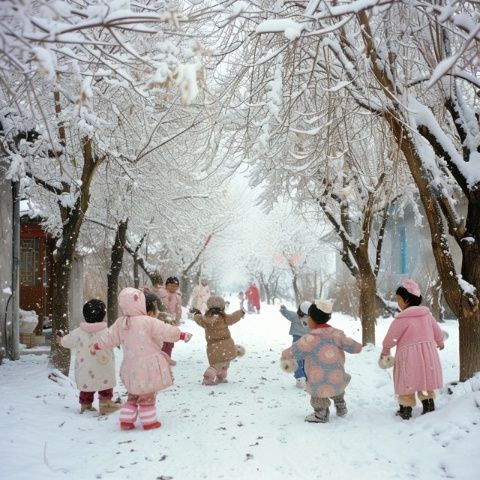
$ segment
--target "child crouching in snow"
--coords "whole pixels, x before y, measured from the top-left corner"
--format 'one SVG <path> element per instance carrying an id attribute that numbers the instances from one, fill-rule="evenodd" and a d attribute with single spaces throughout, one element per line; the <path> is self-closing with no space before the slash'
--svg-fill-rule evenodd
<path id="1" fill-rule="evenodd" d="M 351 353 L 360 353 L 362 345 L 345 336 L 344 332 L 327 324 L 331 317 L 332 304 L 324 300 L 318 300 L 308 308 L 308 324 L 311 331 L 302 337 L 289 348 L 283 351 L 281 358 L 282 368 L 289 372 L 294 371 L 297 367 L 297 360 L 304 360 L 304 366 L 307 379 L 306 391 L 311 395 L 311 404 L 315 412 L 305 418 L 306 422 L 326 423 L 329 419 L 329 411 L 330 399 L 332 399 L 336 408 L 336 415 L 341 416 L 346 415 L 347 411 L 346 403 L 344 399 L 344 391 L 350 380 L 351 376 L 344 371 L 345 358 L 344 351 Z"/>
<path id="2" fill-rule="evenodd" d="M 207 343 L 207 354 L 209 366 L 204 373 L 203 380 L 203 385 L 214 385 L 227 382 L 227 377 L 230 361 L 244 354 L 245 350 L 241 346 L 235 345 L 228 327 L 237 322 L 244 317 L 245 312 L 241 310 L 236 311 L 231 314 L 225 314 L 225 303 L 224 299 L 218 296 L 211 296 L 207 301 L 207 312 L 203 315 L 198 310 L 192 309 L 194 321 L 200 326 L 205 329 L 205 336 Z"/>
<path id="3" fill-rule="evenodd" d="M 63 337 L 57 336 L 55 341 L 62 347 L 75 350 L 75 380 L 80 391 L 79 398 L 82 413 L 86 411 L 97 411 L 93 406 L 94 394 L 98 391 L 100 414 L 104 415 L 117 410 L 121 407 L 112 401 L 114 387 L 116 383 L 114 357 L 113 352 L 105 352 L 95 357 L 90 356 L 89 345 L 98 340 L 107 332 L 107 323 L 103 321 L 106 314 L 105 303 L 97 299 L 93 299 L 84 304 L 83 309 L 84 322 L 80 323 L 79 327 Z"/>
<path id="4" fill-rule="evenodd" d="M 191 333 L 181 332 L 179 328 L 167 324 L 151 316 L 147 316 L 147 310 L 145 296 L 141 291 L 133 288 L 125 288 L 120 292 L 118 302 L 123 316 L 117 319 L 103 339 L 91 345 L 90 350 L 94 355 L 98 355 L 100 350 L 110 350 L 117 346 L 121 345 L 123 352 L 123 360 L 120 372 L 121 378 L 128 392 L 128 397 L 120 413 L 120 427 L 125 430 L 133 429 L 138 414 L 144 430 L 157 428 L 162 425 L 157 419 L 155 402 L 157 392 L 172 385 L 173 381 L 170 369 L 170 357 L 161 350 L 164 341 L 173 342 L 180 340 L 189 341 L 191 337 Z M 154 304 L 152 307 L 155 313 L 156 308 Z"/>
<path id="5" fill-rule="evenodd" d="M 396 345 L 396 352 L 394 362 L 394 389 L 399 398 L 399 409 L 397 413 L 402 419 L 409 420 L 412 415 L 412 407 L 416 405 L 415 392 L 423 404 L 423 414 L 430 412 L 435 409 L 434 400 L 434 390 L 443 387 L 442 369 L 437 349 L 443 350 L 444 346 L 444 335 L 437 322 L 433 317 L 428 308 L 420 306 L 422 298 L 419 286 L 414 280 L 406 279 L 396 291 L 397 302 L 401 311 L 395 318 L 388 330 L 383 342 L 383 348 L 380 359 L 381 361 L 390 355 L 390 349 Z"/>

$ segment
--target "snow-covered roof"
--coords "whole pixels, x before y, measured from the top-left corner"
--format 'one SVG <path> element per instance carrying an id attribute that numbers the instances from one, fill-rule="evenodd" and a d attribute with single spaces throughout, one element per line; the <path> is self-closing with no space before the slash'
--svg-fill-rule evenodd
<path id="1" fill-rule="evenodd" d="M 24 199 L 20 201 L 20 217 L 41 218 L 45 217 L 44 212 L 30 199 Z"/>

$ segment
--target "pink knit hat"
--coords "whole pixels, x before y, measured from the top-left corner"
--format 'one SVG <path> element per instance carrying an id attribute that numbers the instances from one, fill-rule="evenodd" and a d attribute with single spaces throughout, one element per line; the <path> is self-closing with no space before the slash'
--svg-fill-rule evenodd
<path id="1" fill-rule="evenodd" d="M 410 279 L 407 279 L 402 282 L 401 286 L 406 289 L 409 293 L 417 297 L 421 297 L 421 292 L 419 286 L 414 280 Z"/>

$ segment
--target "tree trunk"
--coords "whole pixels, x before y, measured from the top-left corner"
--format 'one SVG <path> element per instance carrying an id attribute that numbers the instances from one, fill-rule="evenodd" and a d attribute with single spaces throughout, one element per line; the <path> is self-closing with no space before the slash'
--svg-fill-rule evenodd
<path id="1" fill-rule="evenodd" d="M 473 191 L 468 201 L 468 208 L 466 224 L 466 234 L 460 245 L 462 252 L 462 278 L 477 289 L 475 293 L 466 291 L 452 272 L 456 271 L 441 212 L 434 193 L 431 189 L 428 176 L 422 169 L 422 162 L 418 155 L 406 129 L 394 115 L 387 114 L 386 119 L 398 143 L 404 154 L 415 182 L 417 186 L 430 228 L 431 234 L 432 249 L 442 286 L 442 291 L 449 306 L 457 317 L 459 322 L 460 381 L 464 381 L 480 370 L 480 334 L 478 298 L 478 293 L 480 289 L 480 200 L 476 199 Z"/>
<path id="2" fill-rule="evenodd" d="M 181 275 L 180 280 L 180 291 L 182 295 L 182 301 L 186 304 L 188 304 L 189 299 L 194 287 L 193 288 L 192 283 L 188 273 L 188 272 L 183 271 Z M 195 285 L 197 285 L 199 281 L 197 281 Z"/>
<path id="3" fill-rule="evenodd" d="M 57 333 L 67 334 L 69 331 L 69 297 L 71 278 L 72 264 L 76 245 L 78 237 L 76 225 L 79 221 L 79 210 L 74 210 L 71 215 L 69 222 L 64 228 L 62 243 L 57 249 L 57 254 L 55 260 L 54 275 L 53 284 L 54 282 L 53 312 L 51 354 L 51 361 L 54 367 L 60 370 L 64 375 L 68 375 L 70 364 L 70 350 L 62 347 L 56 344 L 55 340 Z M 71 230 L 73 235 L 68 235 Z"/>
<path id="4" fill-rule="evenodd" d="M 118 292 L 119 274 L 120 274 L 123 262 L 124 247 L 126 240 L 126 234 L 128 226 L 128 219 L 119 223 L 111 253 L 111 261 L 110 270 L 107 276 L 107 314 L 108 326 L 112 325 L 118 316 Z"/>
<path id="5" fill-rule="evenodd" d="M 138 289 L 140 284 L 139 269 L 139 261 L 137 256 L 136 253 L 133 257 L 133 272 L 134 288 Z"/>
<path id="6" fill-rule="evenodd" d="M 444 309 L 442 303 L 442 297 L 441 282 L 438 280 L 435 284 L 431 286 L 431 311 L 433 316 L 438 322 L 443 323 L 444 321 Z"/>
<path id="7" fill-rule="evenodd" d="M 462 303 L 460 307 L 459 320 L 460 381 L 464 381 L 473 376 L 475 373 L 480 371 L 480 308 L 477 304 L 477 310 L 472 312 L 472 304 L 462 295 Z M 477 299 L 480 291 L 480 191 L 477 189 L 469 199 L 465 228 L 465 236 L 462 246 L 463 261 L 461 270 L 462 278 L 477 289 Z"/>
<path id="8" fill-rule="evenodd" d="M 372 271 L 360 274 L 357 280 L 359 291 L 359 315 L 362 327 L 362 345 L 372 344 L 375 345 L 376 306 L 376 281 Z"/>
<path id="9" fill-rule="evenodd" d="M 292 280 L 292 284 L 294 292 L 295 300 L 297 307 L 300 303 L 300 294 L 297 281 L 297 274 L 295 273 L 294 272 Z"/>
<path id="10" fill-rule="evenodd" d="M 56 334 L 61 330 L 66 334 L 69 330 L 69 293 L 71 286 L 71 272 L 74 254 L 82 224 L 89 205 L 91 184 L 97 168 L 101 164 L 101 160 L 94 160 L 92 140 L 85 139 L 83 145 L 83 166 L 79 193 L 73 207 L 62 206 L 60 198 L 58 203 L 63 224 L 61 241 L 56 254 L 53 281 L 54 285 L 53 314 L 52 330 L 53 340 L 51 346 L 51 361 L 54 367 L 58 368 L 64 375 L 68 375 L 70 364 L 70 351 L 57 345 L 55 341 Z"/>

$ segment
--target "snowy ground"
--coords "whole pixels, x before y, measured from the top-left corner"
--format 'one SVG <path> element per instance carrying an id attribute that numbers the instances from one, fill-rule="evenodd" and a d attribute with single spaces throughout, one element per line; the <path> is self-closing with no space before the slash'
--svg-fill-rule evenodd
<path id="1" fill-rule="evenodd" d="M 451 396 L 440 391 L 435 412 L 421 417 L 418 406 L 411 421 L 403 421 L 394 416 L 396 405 L 390 371 L 380 370 L 377 365 L 379 347 L 366 349 L 359 355 L 347 355 L 346 370 L 353 375 L 346 396 L 349 412 L 345 419 L 332 415 L 330 424 L 309 424 L 303 421 L 310 408 L 307 394 L 295 388 L 292 376 L 279 370 L 280 351 L 290 345 L 289 323 L 280 316 L 277 308 L 266 306 L 261 315 L 250 315 L 231 329 L 234 339 L 248 349 L 246 356 L 233 363 L 229 375 L 230 383 L 214 387 L 203 387 L 200 382 L 206 363 L 203 331 L 189 320 L 182 327 L 195 334 L 190 343 L 176 343 L 173 356 L 179 362 L 174 368 L 175 386 L 158 394 L 157 405 L 162 428 L 144 433 L 141 429 L 128 432 L 119 431 L 117 414 L 106 417 L 79 414 L 76 389 L 73 381 L 66 380 L 56 383 L 48 379 L 49 370 L 45 356 L 26 355 L 18 362 L 7 362 L 0 367 L 0 478 L 7 480 L 40 478 L 53 479 L 140 479 L 144 480 L 251 479 L 273 480 L 292 479 L 405 479 L 434 480 L 446 478 L 476 480 L 480 479 L 480 378 L 456 386 Z M 455 322 L 447 322 L 443 327 L 450 335 L 445 351 L 440 352 L 446 383 L 456 379 L 458 370 L 457 331 Z M 350 318 L 335 314 L 332 324 L 356 339 L 360 339 L 358 323 Z M 390 321 L 380 319 L 377 331 L 377 342 L 381 341 Z M 125 394 L 121 386 L 115 391 Z"/>

